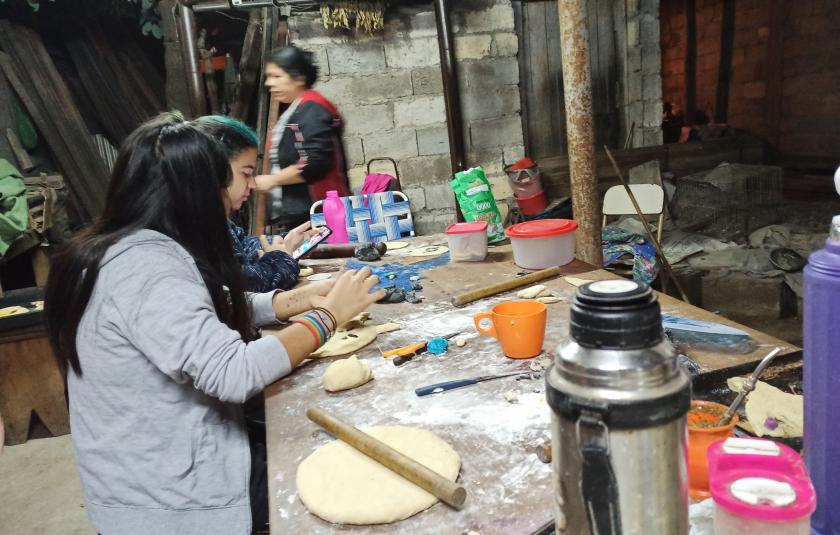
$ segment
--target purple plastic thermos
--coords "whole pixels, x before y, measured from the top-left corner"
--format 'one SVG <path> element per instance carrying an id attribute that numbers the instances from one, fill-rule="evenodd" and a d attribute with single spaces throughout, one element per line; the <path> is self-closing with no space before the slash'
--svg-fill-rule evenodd
<path id="1" fill-rule="evenodd" d="M 346 209 L 336 190 L 329 190 L 323 204 L 323 212 L 327 225 L 332 232 L 327 241 L 333 244 L 349 243 L 349 240 L 346 223 Z"/>
<path id="2" fill-rule="evenodd" d="M 811 254 L 804 270 L 803 325 L 804 351 L 804 457 L 817 495 L 817 509 L 811 518 L 811 535 L 840 535 L 840 490 L 836 487 L 840 479 L 840 442 L 837 438 L 837 416 L 840 412 L 840 313 L 840 216 L 834 216 L 829 237 L 824 248 Z"/>

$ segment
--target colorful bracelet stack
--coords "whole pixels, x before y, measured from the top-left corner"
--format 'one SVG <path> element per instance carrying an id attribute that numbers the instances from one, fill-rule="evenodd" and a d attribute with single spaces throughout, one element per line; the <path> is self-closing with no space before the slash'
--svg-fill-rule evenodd
<path id="1" fill-rule="evenodd" d="M 317 347 L 324 345 L 334 333 L 337 327 L 335 318 L 333 314 L 324 308 L 319 307 L 310 312 L 298 317 L 293 323 L 297 323 L 303 325 L 312 333 L 316 340 Z"/>

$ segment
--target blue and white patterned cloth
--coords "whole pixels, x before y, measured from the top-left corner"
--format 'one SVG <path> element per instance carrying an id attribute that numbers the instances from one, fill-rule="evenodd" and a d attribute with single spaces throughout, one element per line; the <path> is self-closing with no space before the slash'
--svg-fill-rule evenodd
<path id="1" fill-rule="evenodd" d="M 246 290 L 253 292 L 268 292 L 274 290 L 289 290 L 297 284 L 300 270 L 298 262 L 285 252 L 279 251 L 270 251 L 260 256 L 259 252 L 263 249 L 258 237 L 247 235 L 245 230 L 228 220 L 228 225 L 233 247 L 234 254 L 241 264 L 246 283 Z"/>
<path id="2" fill-rule="evenodd" d="M 634 281 L 649 285 L 657 277 L 659 269 L 655 246 L 649 242 L 642 236 L 614 226 L 605 226 L 602 231 L 603 265 L 608 266 L 614 263 L 621 257 L 627 254 L 633 255 L 633 277 Z"/>

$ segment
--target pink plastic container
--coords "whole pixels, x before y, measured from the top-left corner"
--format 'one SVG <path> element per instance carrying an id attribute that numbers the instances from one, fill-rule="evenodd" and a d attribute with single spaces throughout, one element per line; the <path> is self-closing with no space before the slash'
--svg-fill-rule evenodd
<path id="1" fill-rule="evenodd" d="M 506 234 L 511 240 L 514 262 L 522 268 L 535 270 L 565 265 L 573 261 L 575 257 L 575 232 L 578 226 L 575 221 L 563 219 L 541 219 L 522 223 L 511 226 L 506 230 Z"/>
<path id="2" fill-rule="evenodd" d="M 731 437 L 712 444 L 707 451 L 709 470 L 710 490 L 716 507 L 714 524 L 716 535 L 742 535 L 750 533 L 765 535 L 810 535 L 810 518 L 816 507 L 816 495 L 804 463 L 799 455 L 789 447 L 769 440 Z"/>
<path id="3" fill-rule="evenodd" d="M 349 240 L 346 223 L 346 210 L 342 201 L 336 190 L 329 190 L 323 204 L 323 211 L 326 222 L 332 233 L 326 241 L 333 244 L 348 243 Z"/>
<path id="4" fill-rule="evenodd" d="M 450 252 L 450 259 L 455 262 L 464 262 L 481 261 L 485 259 L 488 253 L 488 240 L 487 233 L 488 223 L 485 221 L 470 222 L 456 223 L 448 226 L 445 231 L 449 246 Z"/>

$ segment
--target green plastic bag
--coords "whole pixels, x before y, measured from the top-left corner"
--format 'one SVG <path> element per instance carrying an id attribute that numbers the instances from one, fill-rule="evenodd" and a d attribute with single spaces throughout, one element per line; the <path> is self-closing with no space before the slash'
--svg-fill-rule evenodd
<path id="1" fill-rule="evenodd" d="M 490 184 L 482 168 L 478 166 L 465 171 L 456 173 L 455 177 L 450 184 L 456 195 L 457 200 L 466 221 L 485 221 L 489 224 L 487 231 L 489 244 L 506 239 L 503 224 Z"/>

